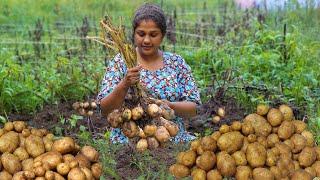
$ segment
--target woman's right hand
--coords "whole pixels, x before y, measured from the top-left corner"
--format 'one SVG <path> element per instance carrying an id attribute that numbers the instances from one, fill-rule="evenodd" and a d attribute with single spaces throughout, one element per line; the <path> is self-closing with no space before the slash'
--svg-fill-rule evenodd
<path id="1" fill-rule="evenodd" d="M 139 83 L 140 77 L 140 71 L 142 67 L 143 66 L 139 65 L 138 66 L 131 68 L 127 70 L 127 74 L 125 76 L 122 81 L 123 81 L 125 87 L 128 88 L 133 85 L 137 83 L 138 81 Z"/>

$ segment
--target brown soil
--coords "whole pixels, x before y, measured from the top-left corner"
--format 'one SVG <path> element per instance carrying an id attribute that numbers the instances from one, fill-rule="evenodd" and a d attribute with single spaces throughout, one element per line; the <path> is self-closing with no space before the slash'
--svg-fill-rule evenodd
<path id="1" fill-rule="evenodd" d="M 164 167 L 168 167 L 174 163 L 176 154 L 179 152 L 187 149 L 188 143 L 183 144 L 169 144 L 164 147 L 151 151 L 147 154 L 136 153 L 133 146 L 128 145 L 124 145 L 115 153 L 116 167 L 117 173 L 121 179 L 136 179 L 139 175 L 148 173 L 146 172 L 141 172 L 139 165 L 139 161 L 143 159 L 148 162 L 142 164 L 148 165 L 147 169 L 151 172 L 159 172 Z M 213 98 L 200 107 L 200 115 L 191 120 L 187 124 L 187 130 L 194 132 L 204 132 L 205 129 L 210 128 L 217 129 L 221 124 L 230 123 L 234 120 L 241 120 L 244 116 L 244 109 L 238 105 L 234 99 L 230 98 Z M 63 130 L 62 134 L 66 135 L 75 136 L 79 130 L 79 126 L 83 125 L 87 127 L 87 119 L 79 120 L 76 127 L 71 129 L 68 123 L 61 122 L 61 119 L 69 119 L 74 114 L 78 113 L 72 109 L 72 102 L 62 102 L 57 105 L 47 105 L 40 111 L 33 115 L 17 114 L 13 114 L 9 115 L 9 120 L 22 120 L 27 121 L 30 126 L 38 128 L 45 128 L 53 132 L 54 132 L 55 127 L 59 127 Z M 104 121 L 98 113 L 94 113 L 91 119 L 95 127 L 96 132 L 104 133 L 108 129 L 106 121 Z M 219 124 L 214 125 L 211 121 L 211 117 L 216 112 L 218 107 L 224 107 L 226 111 L 226 115 Z M 113 178 L 105 177 L 109 180 Z"/>

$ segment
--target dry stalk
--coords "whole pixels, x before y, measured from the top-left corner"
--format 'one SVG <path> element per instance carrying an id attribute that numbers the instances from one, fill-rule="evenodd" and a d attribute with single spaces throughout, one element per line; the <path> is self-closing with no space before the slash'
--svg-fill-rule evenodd
<path id="1" fill-rule="evenodd" d="M 125 31 L 122 25 L 122 19 L 120 19 L 120 25 L 118 26 L 113 25 L 110 17 L 106 16 L 105 19 L 104 19 L 100 21 L 100 25 L 102 29 L 102 33 L 100 38 L 91 37 L 87 37 L 99 43 L 100 43 L 104 44 L 106 48 L 111 49 L 116 52 L 120 52 L 125 61 L 127 68 L 132 68 L 136 66 L 137 66 L 137 56 L 135 48 L 126 38 L 126 36 Z M 133 87 L 134 95 L 134 99 L 138 101 L 135 102 L 139 102 L 142 97 L 146 97 L 146 94 L 139 83 L 138 83 Z"/>

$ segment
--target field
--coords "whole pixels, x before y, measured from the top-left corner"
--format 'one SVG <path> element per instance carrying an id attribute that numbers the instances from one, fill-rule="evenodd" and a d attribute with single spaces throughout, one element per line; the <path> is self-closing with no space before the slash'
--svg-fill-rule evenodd
<path id="1" fill-rule="evenodd" d="M 49 0 L 37 1 L 1 0 L 0 5 L 0 120 L 2 124 L 9 120 L 24 120 L 34 127 L 45 127 L 58 136 L 70 135 L 78 140 L 80 145 L 91 144 L 99 150 L 104 169 L 104 179 L 174 179 L 168 172 L 168 166 L 174 163 L 177 152 L 188 149 L 188 144 L 171 144 L 156 150 L 137 154 L 130 145 L 117 145 L 109 143 L 110 132 L 106 122 L 96 110 L 91 118 L 80 115 L 72 109 L 72 104 L 77 101 L 88 101 L 96 98 L 106 65 L 115 54 L 99 44 L 86 38 L 98 36 L 102 32 L 98 22 L 107 14 L 117 23 L 120 16 L 123 17 L 127 34 L 131 34 L 131 17 L 134 11 L 143 1 L 139 0 L 133 1 L 84 1 Z M 296 119 L 305 121 L 313 133 L 318 144 L 320 143 L 320 47 L 320 7 L 311 8 L 312 2 L 307 6 L 298 6 L 296 1 L 291 1 L 282 8 L 259 7 L 246 10 L 239 8 L 229 0 L 203 1 L 182 0 L 168 1 L 152 1 L 162 6 L 168 17 L 168 33 L 162 47 L 164 51 L 175 52 L 183 57 L 191 67 L 201 94 L 203 104 L 199 116 L 187 122 L 187 128 L 198 136 L 209 135 L 221 125 L 213 125 L 211 121 L 213 109 L 222 106 L 226 108 L 226 117 L 224 123 L 240 120 L 255 109 L 258 104 L 263 103 L 276 107 L 282 104 L 287 104 L 293 108 Z M 92 121 L 95 128 L 89 129 L 88 121 Z"/>

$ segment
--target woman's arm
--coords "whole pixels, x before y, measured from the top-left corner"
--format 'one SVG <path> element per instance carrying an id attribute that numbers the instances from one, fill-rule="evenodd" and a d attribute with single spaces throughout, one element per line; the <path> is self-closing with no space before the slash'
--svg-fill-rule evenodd
<path id="1" fill-rule="evenodd" d="M 193 102 L 189 101 L 174 102 L 170 102 L 166 100 L 163 100 L 170 108 L 174 110 L 176 115 L 183 118 L 190 118 L 196 116 L 196 108 L 197 104 Z"/>
<path id="2" fill-rule="evenodd" d="M 140 73 L 141 67 L 139 64 L 138 66 L 128 69 L 127 73 L 123 79 L 117 85 L 111 93 L 102 99 L 101 98 L 100 105 L 101 111 L 103 115 L 103 116 L 107 117 L 107 115 L 115 109 L 119 108 L 123 103 L 126 95 L 128 91 L 129 87 L 137 83 L 140 79 Z"/>

